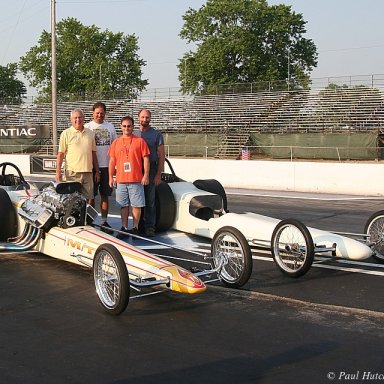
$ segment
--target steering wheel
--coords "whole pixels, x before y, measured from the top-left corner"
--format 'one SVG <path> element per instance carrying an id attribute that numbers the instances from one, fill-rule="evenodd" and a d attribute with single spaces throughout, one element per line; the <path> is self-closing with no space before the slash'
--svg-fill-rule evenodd
<path id="1" fill-rule="evenodd" d="M 7 179 L 6 175 L 7 177 L 6 171 L 7 167 L 11 167 L 17 172 L 17 176 L 16 179 L 12 173 L 13 179 L 11 183 L 6 183 L 5 183 L 7 187 L 10 184 L 9 186 L 14 186 L 21 185 L 21 186 L 29 188 L 29 184 L 26 181 L 20 170 L 15 164 L 8 162 L 2 162 L 4 163 L 0 163 L 0 173 L 3 184 Z M 10 176 L 10 174 L 7 175 Z"/>
<path id="2" fill-rule="evenodd" d="M 168 158 L 165 158 L 165 162 L 168 166 L 171 172 L 172 173 L 168 173 L 162 172 L 161 179 L 163 181 L 167 183 L 177 182 L 178 181 L 182 181 L 176 174 Z"/>

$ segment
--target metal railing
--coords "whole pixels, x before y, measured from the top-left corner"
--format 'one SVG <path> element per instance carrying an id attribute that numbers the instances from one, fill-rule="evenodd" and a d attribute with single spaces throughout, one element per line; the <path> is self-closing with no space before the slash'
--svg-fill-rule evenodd
<path id="1" fill-rule="evenodd" d="M 155 100 L 187 99 L 191 99 L 192 96 L 183 94 L 180 87 L 165 87 L 161 88 L 149 88 L 141 92 L 136 96 L 133 97 L 125 91 L 116 91 L 103 94 L 85 95 L 75 95 L 71 94 L 65 95 L 58 95 L 58 101 L 65 101 L 106 100 L 135 99 L 139 101 Z M 380 89 L 384 89 L 384 74 L 371 74 L 367 75 L 339 76 L 316 78 L 311 78 L 307 90 L 312 91 L 318 91 L 332 85 L 343 87 L 357 87 L 361 86 Z M 212 94 L 220 95 L 225 94 L 252 93 L 300 90 L 302 90 L 302 86 L 296 89 L 293 79 L 290 83 L 285 80 L 278 80 L 276 81 L 262 81 L 250 83 L 244 83 L 224 84 L 218 85 Z M 22 98 L 12 98 L 0 99 L 0 105 L 6 105 L 35 104 L 39 97 L 35 95 L 28 95 Z M 46 102 L 51 102 L 47 99 Z"/>
<path id="2" fill-rule="evenodd" d="M 166 155 L 169 157 L 183 157 L 206 158 L 229 159 L 240 159 L 244 158 L 244 151 L 248 152 L 246 158 L 250 160 L 288 160 L 292 161 L 299 160 L 335 160 L 340 162 L 353 160 L 358 161 L 376 161 L 384 159 L 384 147 L 348 147 L 294 146 L 250 146 L 238 148 L 238 151 L 232 151 L 231 153 L 220 155 L 219 146 L 166 145 Z"/>
<path id="3" fill-rule="evenodd" d="M 384 159 L 384 147 L 345 147 L 305 146 L 248 146 L 247 149 L 249 150 L 251 159 L 278 159 L 294 161 L 295 160 L 324 160 L 349 161 L 353 160 L 358 161 L 376 161 Z"/>
<path id="4" fill-rule="evenodd" d="M 201 158 L 206 159 L 212 158 L 221 159 L 241 159 L 244 149 L 248 152 L 250 160 L 288 160 L 292 161 L 300 159 L 303 160 L 326 160 L 347 161 L 354 160 L 359 161 L 380 160 L 384 160 L 384 147 L 334 147 L 312 146 L 250 146 L 238 148 L 238 152 L 225 155 L 218 155 L 219 151 L 219 145 L 208 146 L 204 145 L 165 145 L 165 153 L 167 157 Z M 54 152 L 52 145 L 46 145 L 42 146 L 36 151 L 30 150 L 30 146 L 24 145 L 6 145 L 0 144 L 0 155 L 13 154 L 26 154 L 44 156 L 52 156 Z"/>
<path id="5" fill-rule="evenodd" d="M 292 161 L 299 160 L 330 160 L 342 162 L 343 161 L 374 161 L 384 160 L 384 147 L 348 147 L 294 146 L 250 146 L 239 148 L 237 153 L 235 152 L 225 155 L 219 155 L 218 146 L 200 146 L 166 145 L 166 155 L 169 157 L 183 157 L 206 158 L 229 159 L 240 159 L 244 158 L 244 151 L 248 152 L 246 158 L 250 160 L 288 160 Z"/>

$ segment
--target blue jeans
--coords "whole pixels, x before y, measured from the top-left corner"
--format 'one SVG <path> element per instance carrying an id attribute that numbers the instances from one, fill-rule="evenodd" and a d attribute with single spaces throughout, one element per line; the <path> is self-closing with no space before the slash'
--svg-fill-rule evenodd
<path id="1" fill-rule="evenodd" d="M 152 163 L 151 166 L 149 180 L 149 185 L 144 186 L 145 198 L 144 219 L 145 223 L 145 228 L 151 228 L 155 229 L 156 225 L 156 204 L 155 195 L 156 187 L 153 181 L 155 176 L 157 172 L 157 166 L 152 167 Z"/>
<path id="2" fill-rule="evenodd" d="M 145 197 L 145 205 L 144 212 L 145 228 L 151 228 L 155 229 L 156 221 L 156 215 L 155 194 L 155 185 L 152 183 L 150 183 L 144 187 Z"/>

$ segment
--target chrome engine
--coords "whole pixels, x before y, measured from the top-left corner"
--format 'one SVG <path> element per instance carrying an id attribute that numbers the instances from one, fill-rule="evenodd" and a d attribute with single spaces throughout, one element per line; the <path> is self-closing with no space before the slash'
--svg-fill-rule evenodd
<path id="1" fill-rule="evenodd" d="M 66 228 L 91 224 L 98 214 L 96 210 L 91 206 L 87 204 L 85 197 L 80 193 L 81 185 L 76 182 L 67 182 L 49 185 L 38 195 L 27 199 L 23 202 L 18 210 L 18 214 L 25 220 L 25 225 L 21 234 L 16 237 L 8 238 L 7 243 L 0 243 L 0 252 L 21 252 L 33 249 L 40 239 L 44 237 L 44 233 L 48 231 L 54 226 Z"/>
<path id="2" fill-rule="evenodd" d="M 54 185 L 50 185 L 42 190 L 42 193 L 25 201 L 20 208 L 19 213 L 27 222 L 38 228 L 42 228 L 46 231 L 53 226 L 57 226 L 65 228 L 87 224 L 87 205 L 85 197 L 77 190 L 72 191 L 72 189 L 65 190 L 61 189 Z"/>

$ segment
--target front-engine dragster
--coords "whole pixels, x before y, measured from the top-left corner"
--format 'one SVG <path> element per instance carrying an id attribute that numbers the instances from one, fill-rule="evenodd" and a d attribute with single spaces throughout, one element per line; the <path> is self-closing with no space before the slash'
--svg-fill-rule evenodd
<path id="1" fill-rule="evenodd" d="M 315 255 L 355 260 L 363 260 L 372 256 L 380 261 L 384 261 L 384 211 L 380 211 L 367 220 L 363 234 L 342 233 L 330 232 L 308 227 L 298 220 L 289 218 L 282 220 L 250 212 L 244 213 L 232 213 L 228 211 L 226 193 L 222 185 L 216 179 L 200 180 L 189 182 L 181 179 L 175 173 L 169 159 L 165 159 L 170 172 L 162 175 L 162 183 L 157 187 L 158 215 L 157 228 L 161 230 L 172 229 L 212 239 L 212 251 L 221 246 L 223 237 L 232 239 L 232 243 L 247 244 L 256 249 L 269 250 L 279 269 L 285 274 L 292 277 L 302 276 L 309 270 L 314 260 Z M 245 252 L 251 252 L 244 245 Z"/>
<path id="2" fill-rule="evenodd" d="M 40 190 L 32 183 L 26 182 L 18 167 L 11 163 L 0 163 L 0 253 L 39 252 L 52 257 L 93 269 L 93 276 L 97 294 L 102 305 L 109 313 L 116 315 L 122 313 L 128 305 L 131 288 L 140 291 L 145 288 L 157 287 L 188 294 L 200 293 L 206 291 L 206 285 L 200 277 L 215 274 L 229 286 L 238 287 L 246 283 L 251 273 L 252 261 L 243 259 L 228 243 L 209 258 L 212 268 L 194 272 L 145 251 L 104 232 L 92 225 L 97 213 L 86 201 L 85 197 L 80 192 L 80 184 L 75 182 L 53 183 Z"/>

